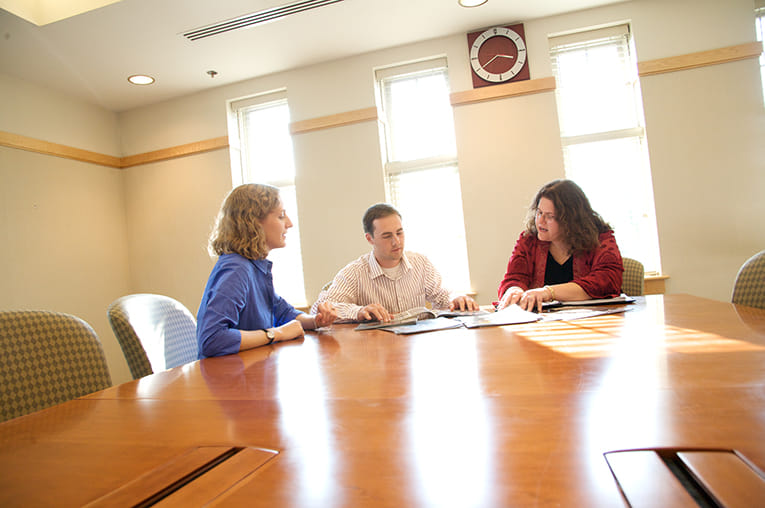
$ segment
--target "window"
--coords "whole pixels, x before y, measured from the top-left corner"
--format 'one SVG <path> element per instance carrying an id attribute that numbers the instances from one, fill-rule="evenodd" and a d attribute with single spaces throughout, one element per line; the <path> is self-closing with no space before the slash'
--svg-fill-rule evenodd
<path id="1" fill-rule="evenodd" d="M 765 38 L 765 0 L 757 0 L 755 3 L 756 7 L 755 11 L 756 29 L 756 34 L 757 40 L 762 42 Z M 760 54 L 761 82 L 763 90 L 763 98 L 765 102 L 765 54 Z"/>
<path id="2" fill-rule="evenodd" d="M 628 25 L 611 27 L 550 38 L 553 72 L 557 81 L 557 101 L 566 176 L 579 184 L 588 196 L 594 209 L 612 225 L 623 256 L 638 259 L 648 273 L 661 271 L 651 176 L 648 158 L 640 89 Z"/>
<path id="3" fill-rule="evenodd" d="M 406 249 L 427 255 L 442 275 L 444 286 L 455 291 L 469 291 L 470 286 L 463 214 L 452 110 L 449 100 L 448 76 L 445 58 L 377 70 L 376 77 L 381 123 L 381 137 L 387 198 L 402 214 L 406 235 Z"/>
<path id="4" fill-rule="evenodd" d="M 306 305 L 295 182 L 295 172 L 292 141 L 289 131 L 289 108 L 284 92 L 254 97 L 249 99 L 232 102 L 230 106 L 232 113 L 232 131 L 237 133 L 238 137 L 232 141 L 232 168 L 233 184 L 250 183 L 262 183 L 278 187 L 283 205 L 294 226 L 288 233 L 286 247 L 269 252 L 269 258 L 273 263 L 273 275 L 276 292 L 296 307 Z"/>

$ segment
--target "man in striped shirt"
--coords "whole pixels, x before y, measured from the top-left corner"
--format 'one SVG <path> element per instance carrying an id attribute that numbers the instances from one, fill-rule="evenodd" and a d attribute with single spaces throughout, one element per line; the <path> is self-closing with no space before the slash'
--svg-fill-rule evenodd
<path id="1" fill-rule="evenodd" d="M 463 295 L 454 297 L 441 286 L 441 276 L 425 255 L 404 251 L 404 233 L 400 213 L 390 205 L 381 203 L 371 206 L 365 213 L 362 221 L 366 238 L 372 247 L 372 251 L 360 257 L 346 266 L 337 274 L 329 287 L 321 292 L 314 307 L 325 301 L 331 302 L 336 308 L 339 319 L 359 321 L 372 320 L 387 321 L 396 313 L 423 306 L 428 302 L 436 309 L 478 310 L 478 306 L 472 298 Z"/>

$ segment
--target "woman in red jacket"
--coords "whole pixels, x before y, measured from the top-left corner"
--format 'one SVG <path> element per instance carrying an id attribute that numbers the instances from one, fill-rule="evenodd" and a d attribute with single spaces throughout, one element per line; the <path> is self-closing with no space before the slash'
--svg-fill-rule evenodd
<path id="1" fill-rule="evenodd" d="M 541 310 L 543 302 L 553 300 L 571 301 L 619 296 L 621 289 L 623 269 L 622 259 L 611 228 L 591 206 L 586 196 L 578 185 L 570 180 L 561 179 L 550 182 L 540 189 L 531 204 L 527 215 L 526 228 L 519 236 L 509 261 L 507 271 L 499 287 L 499 309 L 515 303 L 527 310 Z"/>

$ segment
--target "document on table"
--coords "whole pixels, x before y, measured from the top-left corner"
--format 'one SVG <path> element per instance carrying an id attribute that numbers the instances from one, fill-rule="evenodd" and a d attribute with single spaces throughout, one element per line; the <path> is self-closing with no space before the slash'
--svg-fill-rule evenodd
<path id="1" fill-rule="evenodd" d="M 541 319 L 541 315 L 536 313 L 521 309 L 516 303 L 494 313 L 488 313 L 474 316 L 460 317 L 455 318 L 463 323 L 468 328 L 472 328 L 488 326 L 497 326 L 526 323 L 537 321 Z"/>
<path id="2" fill-rule="evenodd" d="M 404 335 L 439 330 L 462 327 L 462 323 L 457 320 L 444 317 L 439 317 L 437 318 L 421 320 L 413 324 L 408 324 L 392 326 L 381 328 L 382 330 Z"/>

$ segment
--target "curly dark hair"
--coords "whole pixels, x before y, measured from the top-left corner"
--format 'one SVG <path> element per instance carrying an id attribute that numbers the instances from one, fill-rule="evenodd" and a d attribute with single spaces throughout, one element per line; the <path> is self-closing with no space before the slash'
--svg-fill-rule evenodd
<path id="1" fill-rule="evenodd" d="M 591 251 L 599 245 L 599 234 L 613 229 L 598 213 L 593 210 L 587 197 L 579 186 L 571 180 L 565 179 L 558 179 L 545 184 L 538 192 L 530 204 L 526 219 L 526 233 L 536 236 L 538 232 L 535 221 L 536 214 L 540 200 L 544 197 L 552 201 L 555 208 L 555 216 L 563 235 L 569 244 L 573 253 L 577 253 Z"/>
<path id="2" fill-rule="evenodd" d="M 244 184 L 233 189 L 227 196 L 222 205 L 209 240 L 209 250 L 211 255 L 218 255 L 235 253 L 254 260 L 266 258 L 269 250 L 266 244 L 265 234 L 260 222 L 280 204 L 279 190 L 275 187 L 262 184 Z"/>

